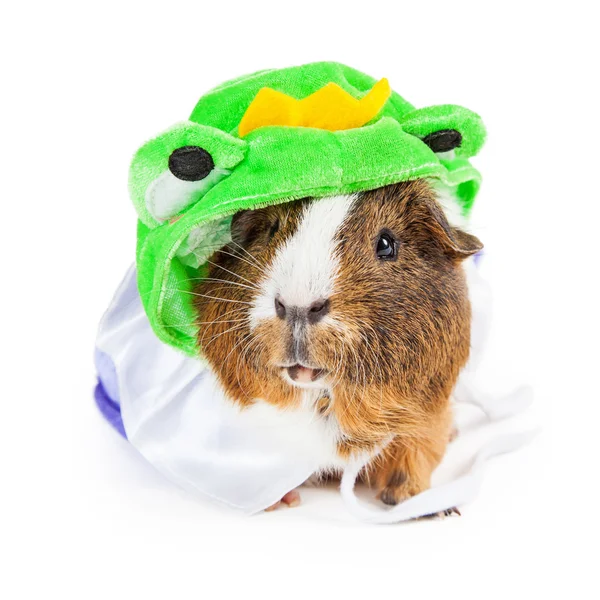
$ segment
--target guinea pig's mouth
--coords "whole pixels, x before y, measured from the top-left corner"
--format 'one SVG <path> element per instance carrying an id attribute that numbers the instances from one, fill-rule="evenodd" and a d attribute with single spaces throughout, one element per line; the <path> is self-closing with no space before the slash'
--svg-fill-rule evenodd
<path id="1" fill-rule="evenodd" d="M 310 367 L 297 363 L 293 365 L 281 367 L 283 377 L 292 384 L 301 387 L 313 387 L 323 378 L 326 373 L 325 369 L 317 367 Z"/>

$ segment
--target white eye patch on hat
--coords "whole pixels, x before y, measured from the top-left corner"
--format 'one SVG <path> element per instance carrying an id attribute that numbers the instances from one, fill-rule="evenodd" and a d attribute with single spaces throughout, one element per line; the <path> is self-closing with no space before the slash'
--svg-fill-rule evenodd
<path id="1" fill-rule="evenodd" d="M 211 188 L 230 173 L 228 170 L 214 167 L 206 177 L 198 180 L 184 180 L 177 177 L 169 170 L 164 172 L 147 187 L 145 202 L 149 213 L 158 221 L 164 221 L 174 217 L 187 207 L 193 204 Z"/>

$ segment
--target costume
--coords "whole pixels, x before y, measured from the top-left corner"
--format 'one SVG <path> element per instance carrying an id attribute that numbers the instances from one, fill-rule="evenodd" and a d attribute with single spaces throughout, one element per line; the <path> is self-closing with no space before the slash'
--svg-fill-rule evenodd
<path id="1" fill-rule="evenodd" d="M 486 134 L 479 116 L 461 107 L 447 105 L 416 109 L 391 89 L 386 79 L 378 81 L 343 64 L 324 62 L 285 69 L 263 71 L 219 85 L 199 100 L 188 121 L 180 123 L 143 145 L 134 156 L 130 172 L 130 193 L 139 217 L 136 267 L 127 274 L 101 324 L 97 344 L 97 363 L 100 380 L 95 396 L 104 413 L 153 464 L 180 485 L 252 513 L 265 508 L 309 477 L 317 467 L 312 456 L 285 435 L 285 418 L 279 431 L 259 435 L 260 410 L 240 410 L 223 398 L 213 374 L 199 355 L 197 324 L 191 301 L 192 281 L 206 276 L 208 256 L 230 241 L 230 220 L 236 212 L 305 197 L 318 197 L 362 191 L 416 178 L 430 178 L 451 195 L 462 218 L 468 217 L 480 183 L 479 173 L 468 161 L 482 146 Z M 459 497 L 453 506 L 472 497 L 464 484 L 448 495 L 432 489 L 382 514 L 390 522 L 449 508 L 452 494 Z M 377 513 L 368 517 L 353 495 L 354 478 L 368 457 L 361 457 L 348 466 L 341 487 L 348 504 L 360 517 L 378 521 Z M 493 453 L 525 441 L 515 436 L 489 451 Z M 514 413 L 529 402 L 524 394 L 513 400 Z M 308 422 L 305 435 L 319 435 Z"/>

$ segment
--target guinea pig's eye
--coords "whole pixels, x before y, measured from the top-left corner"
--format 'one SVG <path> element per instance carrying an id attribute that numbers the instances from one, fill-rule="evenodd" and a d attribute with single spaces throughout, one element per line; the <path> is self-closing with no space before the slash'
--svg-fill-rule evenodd
<path id="1" fill-rule="evenodd" d="M 279 230 L 279 219 L 277 219 L 271 226 L 268 233 L 268 239 L 271 240 L 276 234 Z"/>
<path id="2" fill-rule="evenodd" d="M 172 152 L 169 158 L 168 165 L 170 171 L 178 179 L 186 181 L 198 181 L 207 177 L 214 168 L 214 162 L 211 154 L 204 149 L 198 146 L 187 146 L 176 149 Z"/>
<path id="3" fill-rule="evenodd" d="M 377 240 L 376 247 L 376 255 L 379 260 L 393 260 L 397 258 L 397 242 L 391 234 L 387 232 L 381 232 Z"/>

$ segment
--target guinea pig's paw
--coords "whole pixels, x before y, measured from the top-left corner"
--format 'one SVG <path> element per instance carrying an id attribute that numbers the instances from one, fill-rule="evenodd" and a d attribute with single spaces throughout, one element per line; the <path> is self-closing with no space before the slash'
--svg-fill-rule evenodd
<path id="1" fill-rule="evenodd" d="M 283 505 L 286 505 L 291 508 L 300 505 L 301 501 L 301 497 L 299 491 L 296 489 L 294 489 L 284 495 L 281 500 L 277 502 L 269 507 L 265 509 L 265 512 L 270 512 L 278 508 Z"/>
<path id="2" fill-rule="evenodd" d="M 390 506 L 394 506 L 407 499 L 423 491 L 423 489 L 412 481 L 403 470 L 395 470 L 390 473 L 385 486 L 379 493 L 378 497 L 383 503 Z"/>

